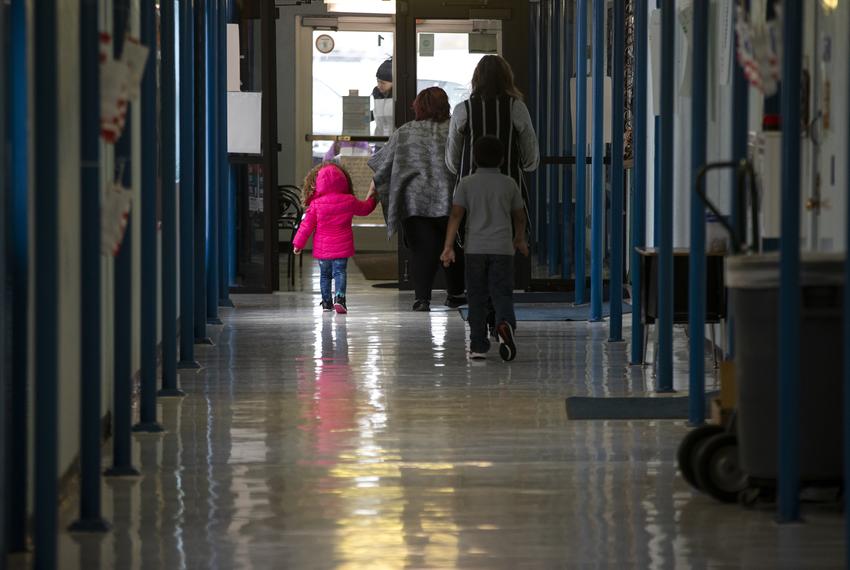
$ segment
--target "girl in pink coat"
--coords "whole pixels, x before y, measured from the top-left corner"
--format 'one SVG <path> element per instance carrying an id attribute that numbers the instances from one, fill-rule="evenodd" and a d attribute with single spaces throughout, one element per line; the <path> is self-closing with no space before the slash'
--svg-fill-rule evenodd
<path id="1" fill-rule="evenodd" d="M 315 231 L 313 243 L 313 257 L 318 260 L 320 269 L 321 304 L 324 310 L 343 314 L 347 312 L 346 299 L 347 259 L 355 254 L 352 221 L 353 216 L 367 216 L 374 210 L 377 204 L 374 187 L 370 189 L 365 200 L 359 200 L 354 196 L 350 174 L 338 164 L 324 162 L 312 169 L 305 179 L 303 189 L 303 198 L 306 209 L 304 217 L 293 241 L 294 253 L 300 254 L 311 234 Z M 336 295 L 332 297 L 331 282 L 332 278 L 336 286 Z"/>

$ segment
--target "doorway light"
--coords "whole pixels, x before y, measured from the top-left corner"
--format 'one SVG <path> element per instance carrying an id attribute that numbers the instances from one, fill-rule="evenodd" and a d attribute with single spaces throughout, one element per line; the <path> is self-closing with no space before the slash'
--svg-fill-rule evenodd
<path id="1" fill-rule="evenodd" d="M 828 11 L 829 11 L 837 9 L 839 3 L 838 0 L 821 0 L 824 8 Z"/>
<path id="2" fill-rule="evenodd" d="M 337 12 L 367 14 L 395 14 L 396 10 L 396 4 L 395 0 L 325 0 L 325 2 L 328 12 Z"/>

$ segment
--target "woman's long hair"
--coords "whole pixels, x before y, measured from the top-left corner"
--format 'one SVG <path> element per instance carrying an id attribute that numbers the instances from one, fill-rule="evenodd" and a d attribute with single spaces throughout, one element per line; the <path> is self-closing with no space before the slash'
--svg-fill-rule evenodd
<path id="1" fill-rule="evenodd" d="M 508 62 L 499 55 L 486 55 L 479 62 L 474 71 L 471 83 L 472 89 L 472 96 L 488 99 L 507 95 L 519 100 L 523 100 L 523 95 L 515 85 L 513 72 Z"/>
<path id="2" fill-rule="evenodd" d="M 337 163 L 328 161 L 324 161 L 311 169 L 305 177 L 302 189 L 302 199 L 305 207 L 309 205 L 313 198 L 316 190 L 316 182 L 319 171 L 328 166 L 337 168 L 344 174 L 347 180 L 349 193 L 354 193 L 352 180 L 349 172 L 341 165 Z"/>

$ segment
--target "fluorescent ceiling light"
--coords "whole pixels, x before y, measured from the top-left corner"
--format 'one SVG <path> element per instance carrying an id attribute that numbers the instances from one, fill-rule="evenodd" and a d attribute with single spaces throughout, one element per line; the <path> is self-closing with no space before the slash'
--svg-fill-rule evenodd
<path id="1" fill-rule="evenodd" d="M 364 14 L 395 14 L 396 8 L 396 4 L 395 0 L 325 0 L 325 2 L 328 12 L 361 13 Z"/>

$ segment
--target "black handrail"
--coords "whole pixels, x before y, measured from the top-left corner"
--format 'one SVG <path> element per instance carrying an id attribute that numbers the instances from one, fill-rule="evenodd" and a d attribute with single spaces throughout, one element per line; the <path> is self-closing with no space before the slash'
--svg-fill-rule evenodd
<path id="1" fill-rule="evenodd" d="M 695 192 L 704 204 L 717 218 L 729 234 L 733 253 L 740 253 L 746 250 L 759 250 L 758 198 L 755 177 L 755 172 L 750 162 L 746 160 L 708 163 L 701 167 L 697 174 L 695 188 Z M 737 179 L 737 186 L 738 214 L 734 227 L 711 201 L 707 198 L 704 187 L 704 179 L 711 170 L 730 169 L 736 169 Z M 748 247 L 741 242 L 745 239 L 746 229 L 746 185 L 749 177 L 749 183 L 751 214 L 752 245 Z"/>

